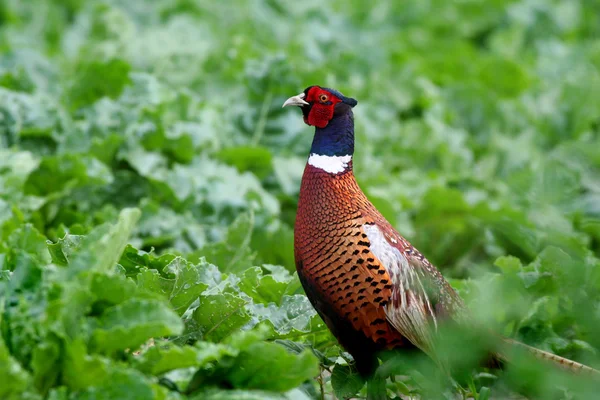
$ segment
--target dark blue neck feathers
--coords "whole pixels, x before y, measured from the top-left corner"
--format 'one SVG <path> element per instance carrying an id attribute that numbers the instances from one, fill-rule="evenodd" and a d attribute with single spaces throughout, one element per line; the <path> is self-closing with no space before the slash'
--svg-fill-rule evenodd
<path id="1" fill-rule="evenodd" d="M 354 151 L 354 126 L 353 115 L 349 106 L 343 113 L 335 113 L 333 117 L 325 128 L 316 128 L 311 150 L 311 154 L 315 154 L 331 156 L 336 156 L 353 155 Z"/>

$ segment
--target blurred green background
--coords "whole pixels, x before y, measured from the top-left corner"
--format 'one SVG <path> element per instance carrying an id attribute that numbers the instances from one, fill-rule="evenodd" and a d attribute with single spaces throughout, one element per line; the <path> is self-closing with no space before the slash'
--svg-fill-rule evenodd
<path id="1" fill-rule="evenodd" d="M 3 300 L 19 297 L 35 286 L 12 287 L 20 253 L 33 254 L 41 267 L 57 260 L 56 246 L 48 259 L 43 241 L 58 243 L 65 258 L 71 253 L 63 245 L 106 222 L 114 223 L 124 207 L 139 207 L 142 215 L 126 240 L 137 249 L 151 253 L 154 268 L 168 278 L 165 265 L 179 254 L 193 266 L 205 259 L 233 277 L 257 265 L 261 274 L 293 272 L 293 225 L 300 179 L 312 137 L 312 128 L 305 126 L 298 110 L 281 110 L 282 101 L 313 84 L 333 87 L 360 101 L 355 111 L 357 141 L 354 168 L 361 187 L 389 221 L 450 278 L 476 314 L 497 331 L 543 349 L 600 367 L 600 144 L 600 3 L 596 0 L 485 0 L 325 1 L 78 0 L 3 0 L 0 4 L 0 258 Z M 48 378 L 32 363 L 31 354 L 20 356 L 8 345 L 7 350 L 36 381 L 38 393 L 47 394 L 52 386 L 67 385 L 66 398 L 95 383 L 71 385 L 60 377 Z M 334 361 L 339 353 L 330 338 L 321 343 L 303 338 L 294 341 L 325 350 Z M 2 324 L 4 339 L 19 334 L 5 315 Z M 42 329 L 23 341 L 40 344 L 48 339 Z M 293 287 L 284 295 L 301 294 L 296 278 L 284 275 Z M 122 274 L 141 285 L 139 275 L 121 261 L 127 272 Z M 256 310 L 247 310 L 253 322 L 263 321 Z M 147 257 L 138 267 L 153 267 Z M 324 390 L 332 390 L 327 377 Z M 483 385 L 478 377 L 476 391 Z"/>

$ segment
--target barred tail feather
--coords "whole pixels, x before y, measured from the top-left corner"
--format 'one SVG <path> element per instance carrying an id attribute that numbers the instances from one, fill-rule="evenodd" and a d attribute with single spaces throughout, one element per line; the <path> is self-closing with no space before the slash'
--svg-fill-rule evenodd
<path id="1" fill-rule="evenodd" d="M 503 342 L 511 346 L 520 348 L 526 351 L 530 354 L 539 359 L 550 363 L 564 370 L 580 375 L 595 377 L 596 379 L 600 379 L 600 371 L 582 364 L 536 348 L 527 345 L 521 342 L 504 337 Z M 497 356 L 503 361 L 510 361 L 504 353 Z"/>

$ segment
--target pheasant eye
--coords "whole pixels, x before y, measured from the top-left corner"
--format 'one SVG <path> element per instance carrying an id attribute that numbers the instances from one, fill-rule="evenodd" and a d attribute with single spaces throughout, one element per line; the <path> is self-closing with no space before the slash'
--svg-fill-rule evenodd
<path id="1" fill-rule="evenodd" d="M 319 97 L 319 101 L 322 103 L 324 103 L 328 101 L 328 96 L 325 94 L 321 94 Z"/>

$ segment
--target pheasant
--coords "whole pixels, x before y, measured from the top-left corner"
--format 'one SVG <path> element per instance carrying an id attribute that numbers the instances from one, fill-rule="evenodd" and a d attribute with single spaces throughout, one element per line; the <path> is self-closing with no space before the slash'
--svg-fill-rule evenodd
<path id="1" fill-rule="evenodd" d="M 311 85 L 301 93 L 286 100 L 283 106 L 299 106 L 305 123 L 316 128 L 309 157 L 302 177 L 294 235 L 294 248 L 297 271 L 304 289 L 313 306 L 341 345 L 353 356 L 358 372 L 366 378 L 372 377 L 378 365 L 377 354 L 383 350 L 418 348 L 437 362 L 434 336 L 440 322 L 449 320 L 462 324 L 468 323 L 469 317 L 463 301 L 438 270 L 421 253 L 396 231 L 367 198 L 358 185 L 353 173 L 354 133 L 353 109 L 358 102 L 334 89 Z M 549 361 L 569 370 L 600 374 L 592 368 L 504 337 L 504 344 L 521 346 L 537 357 Z M 501 354 L 493 354 L 500 364 L 507 360 Z"/>

